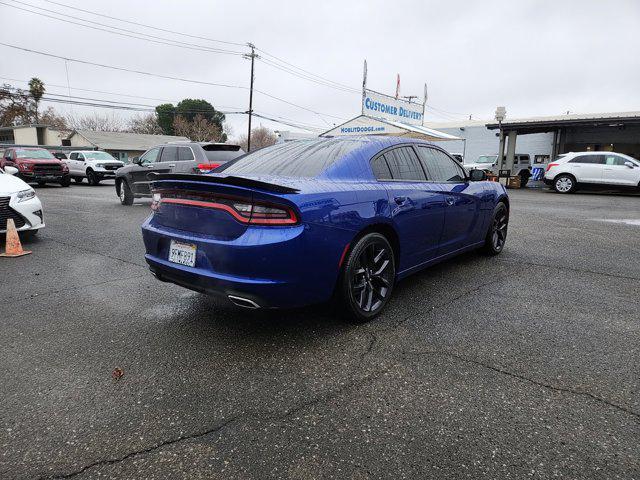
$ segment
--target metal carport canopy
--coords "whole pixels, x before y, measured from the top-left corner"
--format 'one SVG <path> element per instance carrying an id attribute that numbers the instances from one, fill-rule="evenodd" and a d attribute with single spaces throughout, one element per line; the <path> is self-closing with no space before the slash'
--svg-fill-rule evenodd
<path id="1" fill-rule="evenodd" d="M 549 132 L 565 127 L 595 127 L 629 125 L 636 125 L 640 124 L 640 112 L 635 111 L 633 112 L 618 112 L 587 114 L 571 114 L 547 117 L 535 117 L 523 119 L 516 119 L 502 122 L 501 126 L 504 131 L 516 131 L 520 134 L 538 133 Z M 490 130 L 501 128 L 500 124 L 493 122 L 485 125 Z"/>
<path id="2" fill-rule="evenodd" d="M 350 135 L 356 136 L 367 135 L 383 135 L 414 138 L 432 141 L 463 140 L 461 138 L 420 125 L 412 125 L 390 120 L 371 117 L 364 115 L 360 115 L 321 134 L 320 137 L 328 137 Z"/>

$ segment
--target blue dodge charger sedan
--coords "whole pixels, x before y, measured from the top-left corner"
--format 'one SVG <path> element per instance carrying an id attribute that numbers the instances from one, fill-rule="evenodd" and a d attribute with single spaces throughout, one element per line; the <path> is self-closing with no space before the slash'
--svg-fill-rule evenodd
<path id="1" fill-rule="evenodd" d="M 466 251 L 477 249 L 496 255 L 505 247 L 509 215 L 509 199 L 502 184 L 485 181 L 485 174 L 478 170 L 468 173 L 442 149 L 427 142 L 404 138 L 368 136 L 309 139 L 270 146 L 237 158 L 208 175 L 152 174 L 153 211 L 142 227 L 147 262 L 156 278 L 207 294 L 220 295 L 239 306 L 250 308 L 296 307 L 337 299 L 351 318 L 364 322 L 379 314 L 389 300 L 396 282 L 412 273 Z"/>

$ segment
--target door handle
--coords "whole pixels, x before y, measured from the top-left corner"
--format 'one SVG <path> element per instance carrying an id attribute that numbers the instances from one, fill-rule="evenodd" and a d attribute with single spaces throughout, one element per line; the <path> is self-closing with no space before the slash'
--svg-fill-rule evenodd
<path id="1" fill-rule="evenodd" d="M 169 167 L 174 167 L 177 165 L 173 164 L 169 164 Z"/>
<path id="2" fill-rule="evenodd" d="M 401 205 L 405 204 L 407 201 L 407 197 L 405 196 L 397 196 L 399 197 L 394 197 L 396 204 Z"/>
<path id="3" fill-rule="evenodd" d="M 153 168 L 153 164 L 147 164 L 146 167 L 149 168 Z"/>
<path id="4" fill-rule="evenodd" d="M 445 200 L 446 204 L 450 206 L 454 204 L 455 200 L 454 197 L 448 196 L 444 198 L 446 199 Z"/>

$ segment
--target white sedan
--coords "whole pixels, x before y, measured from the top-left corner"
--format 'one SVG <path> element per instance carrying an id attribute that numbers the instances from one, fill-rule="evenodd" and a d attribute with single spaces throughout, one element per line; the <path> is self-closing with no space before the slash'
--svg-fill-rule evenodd
<path id="1" fill-rule="evenodd" d="M 585 152 L 571 152 L 560 156 L 548 164 L 544 178 L 545 184 L 552 186 L 558 193 L 569 193 L 574 191 L 582 184 L 604 185 L 616 187 L 640 187 L 640 162 L 632 157 L 619 153 L 600 151 L 589 151 Z"/>
<path id="2" fill-rule="evenodd" d="M 14 167 L 8 166 L 0 170 L 0 233 L 6 232 L 7 224 L 7 219 L 13 219 L 17 230 L 27 237 L 37 234 L 38 231 L 45 226 L 43 219 L 42 205 L 33 188 L 22 180 L 14 176 L 19 171 Z"/>

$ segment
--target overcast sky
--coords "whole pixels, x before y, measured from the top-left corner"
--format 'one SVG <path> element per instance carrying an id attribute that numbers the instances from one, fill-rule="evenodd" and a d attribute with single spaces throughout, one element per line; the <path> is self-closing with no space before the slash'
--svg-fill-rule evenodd
<path id="1" fill-rule="evenodd" d="M 425 81 L 429 89 L 429 104 L 439 111 L 427 110 L 426 121 L 450 121 L 472 114 L 474 119 L 491 119 L 497 105 L 506 105 L 508 118 L 539 115 L 640 110 L 640 0 L 603 1 L 593 0 L 559 1 L 342 1 L 288 2 L 208 1 L 55 0 L 66 5 L 197 36 L 240 43 L 253 42 L 258 48 L 298 67 L 338 83 L 361 89 L 363 59 L 368 59 L 369 88 L 393 95 L 397 73 L 401 74 L 401 95 L 422 95 Z M 61 56 L 176 77 L 247 87 L 249 83 L 249 61 L 239 56 L 155 44 L 60 21 L 7 6 L 36 10 L 27 4 L 63 14 L 69 22 L 75 16 L 124 29 L 211 48 L 245 52 L 247 48 L 170 34 L 96 16 L 44 0 L 2 0 L 0 41 Z M 159 101 L 121 96 L 125 94 L 177 101 L 183 98 L 204 98 L 221 110 L 247 110 L 248 90 L 195 84 L 117 71 L 68 62 L 71 95 L 156 105 Z M 255 111 L 325 128 L 360 114 L 361 94 L 343 91 L 301 79 L 260 61 L 256 63 L 255 88 L 321 114 L 278 101 L 259 93 L 254 96 Z M 0 77 L 25 80 L 38 75 L 53 93 L 67 93 L 66 86 L 65 62 L 0 46 Z M 235 135 L 246 130 L 246 116 L 228 115 Z M 117 95 L 83 92 L 73 87 L 113 92 Z M 271 128 L 288 130 L 292 128 L 257 119 Z M 74 107 L 74 112 L 100 110 L 83 107 Z M 69 106 L 55 106 L 68 112 Z M 127 118 L 128 112 L 116 112 Z"/>

